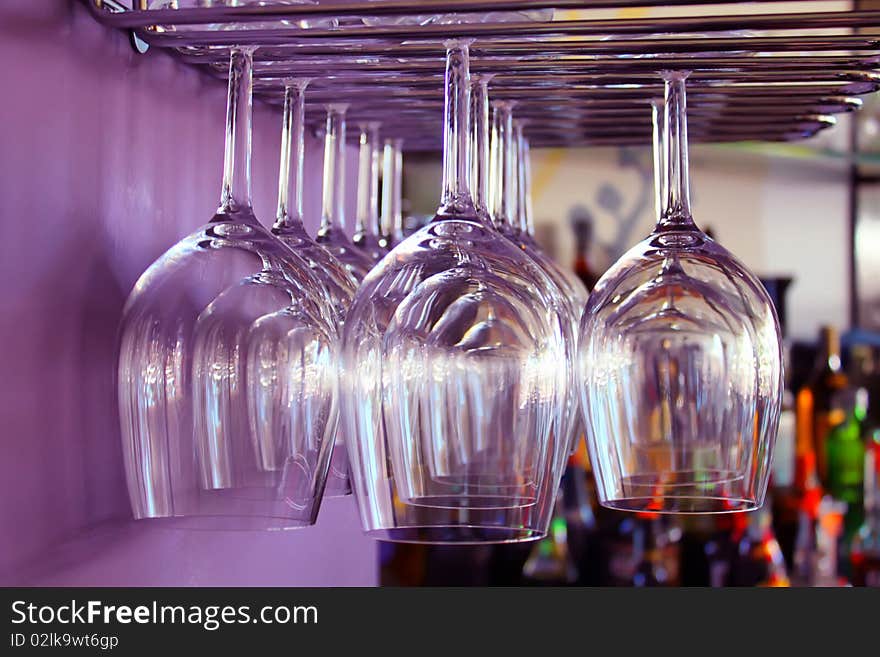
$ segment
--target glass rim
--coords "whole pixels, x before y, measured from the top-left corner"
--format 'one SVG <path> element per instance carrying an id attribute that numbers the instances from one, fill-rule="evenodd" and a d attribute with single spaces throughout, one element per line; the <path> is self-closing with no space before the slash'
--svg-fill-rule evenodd
<path id="1" fill-rule="evenodd" d="M 687 515 L 691 516 L 708 515 L 718 515 L 749 512 L 757 510 L 763 506 L 757 499 L 738 497 L 686 495 L 656 495 L 640 497 L 617 497 L 612 499 L 598 500 L 601 506 L 612 510 L 637 513 L 646 513 L 662 515 Z M 691 502 L 695 508 L 682 508 L 681 503 Z M 668 501 L 673 503 L 667 506 Z"/>
<path id="2" fill-rule="evenodd" d="M 364 529 L 364 534 L 373 539 L 385 542 L 433 545 L 471 545 L 512 544 L 533 542 L 547 537 L 547 532 L 527 527 L 491 526 L 476 524 L 412 524 L 407 526 Z M 474 530 L 484 536 L 476 537 L 470 532 L 460 540 L 448 537 L 450 532 L 456 530 Z M 430 536 L 435 532 L 441 535 L 435 539 Z M 495 533 L 499 534 L 497 538 L 490 538 Z"/>

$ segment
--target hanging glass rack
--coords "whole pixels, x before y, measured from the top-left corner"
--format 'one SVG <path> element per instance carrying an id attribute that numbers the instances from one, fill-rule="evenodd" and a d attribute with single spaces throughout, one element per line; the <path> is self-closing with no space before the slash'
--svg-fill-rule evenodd
<path id="1" fill-rule="evenodd" d="M 817 3 L 765 2 L 620 0 L 614 1 L 436 0 L 308 1 L 272 0 L 223 3 L 200 0 L 128 1 L 86 0 L 96 18 L 109 26 L 127 30 L 150 47 L 168 49 L 182 60 L 220 78 L 226 75 L 230 46 L 255 45 L 255 93 L 268 103 L 281 104 L 287 78 L 312 78 L 307 103 L 315 109 L 343 97 L 349 105 L 348 120 L 356 123 L 381 119 L 388 136 L 403 138 L 407 150 L 438 149 L 442 115 L 443 41 L 450 38 L 471 38 L 471 71 L 493 74 L 490 90 L 493 98 L 516 101 L 516 116 L 525 121 L 527 135 L 534 146 L 618 145 L 650 143 L 650 102 L 662 95 L 661 70 L 689 70 L 689 117 L 692 142 L 796 141 L 835 124 L 835 115 L 859 109 L 860 96 L 880 89 L 880 10 L 853 10 L 847 2 L 835 11 L 811 11 Z"/>

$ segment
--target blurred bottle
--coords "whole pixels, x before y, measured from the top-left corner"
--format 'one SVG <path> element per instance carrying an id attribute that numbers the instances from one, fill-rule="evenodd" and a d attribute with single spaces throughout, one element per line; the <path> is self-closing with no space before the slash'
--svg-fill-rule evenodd
<path id="1" fill-rule="evenodd" d="M 593 218 L 584 212 L 572 216 L 571 223 L 575 237 L 576 247 L 576 256 L 574 264 L 574 271 L 584 284 L 588 291 L 592 291 L 600 277 L 590 264 L 590 250 L 592 245 L 593 231 Z"/>
<path id="2" fill-rule="evenodd" d="M 632 585 L 636 587 L 667 587 L 679 585 L 679 554 L 678 541 L 681 531 L 676 531 L 661 517 L 651 514 L 638 514 L 632 535 L 633 547 L 632 552 L 633 564 Z"/>
<path id="3" fill-rule="evenodd" d="M 867 438 L 864 465 L 864 521 L 853 539 L 850 550 L 851 580 L 854 586 L 880 587 L 880 430 L 876 430 Z"/>
<path id="4" fill-rule="evenodd" d="M 729 570 L 728 585 L 746 587 L 789 587 L 790 583 L 782 552 L 773 530 L 772 515 L 769 507 L 766 505 L 760 509 L 748 514 L 738 514 L 736 521 L 740 525 L 739 536 Z"/>
<path id="5" fill-rule="evenodd" d="M 828 486 L 827 449 L 826 444 L 831 425 L 828 415 L 833 415 L 833 402 L 837 394 L 848 388 L 848 379 L 842 368 L 839 332 L 834 327 L 826 326 L 820 330 L 819 348 L 813 372 L 807 383 L 798 393 L 796 403 L 798 410 L 798 432 L 811 432 L 816 458 L 817 469 L 820 481 L 824 486 Z M 809 413 L 800 413 L 809 409 Z"/>
<path id="6" fill-rule="evenodd" d="M 732 570 L 737 556 L 738 547 L 748 525 L 748 520 L 745 514 L 739 513 L 718 515 L 715 524 L 715 530 L 704 544 L 704 549 L 706 568 L 706 585 L 713 587 L 726 587 L 731 585 Z"/>
<path id="7" fill-rule="evenodd" d="M 813 393 L 804 386 L 795 399 L 795 434 L 794 483 L 789 487 L 774 487 L 772 494 L 772 501 L 776 534 L 786 563 L 790 564 L 794 562 L 797 539 L 806 514 L 808 518 L 816 514 L 823 492 L 819 481 L 813 429 Z"/>
<path id="8" fill-rule="evenodd" d="M 794 402 L 795 398 L 790 390 L 785 389 L 771 468 L 770 493 L 767 503 L 771 506 L 775 532 L 787 563 L 791 560 L 798 521 L 799 493 L 797 486 L 798 441 L 797 426 L 797 414 Z M 812 439 L 808 433 L 803 439 L 809 442 L 809 448 L 812 449 Z"/>
<path id="9" fill-rule="evenodd" d="M 864 444 L 862 438 L 863 426 L 867 409 L 867 390 L 863 388 L 841 390 L 833 399 L 828 416 L 830 428 L 826 443 L 828 491 L 834 499 L 847 503 L 847 510 L 844 522 L 844 536 L 847 545 L 854 534 L 862 524 L 863 515 Z"/>
<path id="10" fill-rule="evenodd" d="M 838 575 L 838 541 L 842 531 L 844 514 L 846 509 L 845 503 L 835 500 L 829 496 L 825 496 L 811 508 L 806 508 L 802 511 L 793 564 L 792 583 L 797 586 L 824 587 L 847 586 L 847 581 Z"/>
<path id="11" fill-rule="evenodd" d="M 862 438 L 866 443 L 880 427 L 880 364 L 877 350 L 867 345 L 856 344 L 850 348 L 850 380 L 854 388 L 864 390 L 867 397 L 867 404 L 862 422 Z"/>
<path id="12" fill-rule="evenodd" d="M 632 586 L 636 561 L 634 553 L 634 536 L 639 519 L 633 514 L 607 509 L 602 506 L 597 514 L 601 535 L 602 585 L 625 587 Z"/>
<path id="13" fill-rule="evenodd" d="M 523 584 L 535 586 L 567 586 L 572 585 L 577 581 L 578 573 L 568 547 L 567 524 L 562 503 L 562 495 L 558 494 L 555 511 L 547 537 L 536 542 L 523 567 Z"/>
<path id="14" fill-rule="evenodd" d="M 798 492 L 795 487 L 798 456 L 797 415 L 792 380 L 792 352 L 787 330 L 787 293 L 794 280 L 789 276 L 762 277 L 761 281 L 770 296 L 777 314 L 783 339 L 784 387 L 782 404 L 772 463 L 768 506 L 773 523 L 773 533 L 785 559 L 791 559 L 798 522 Z M 748 523 L 744 517 L 739 523 L 744 536 Z"/>
<path id="15" fill-rule="evenodd" d="M 681 521 L 678 517 L 671 515 L 663 515 L 658 517 L 661 541 L 660 546 L 661 554 L 668 577 L 669 586 L 681 586 L 682 557 L 682 546 L 683 530 Z"/>
<path id="16" fill-rule="evenodd" d="M 775 445 L 771 474 L 771 482 L 773 490 L 782 491 L 787 491 L 791 489 L 795 482 L 796 452 L 796 415 L 794 401 L 794 396 L 791 391 L 786 389 L 783 394 L 783 401 Z"/>
<path id="17" fill-rule="evenodd" d="M 595 510 L 597 502 L 584 442 L 580 441 L 577 448 L 570 458 L 561 484 L 563 513 L 566 520 L 569 549 L 578 572 L 577 584 L 584 586 L 599 586 L 601 578 L 599 550 L 599 533 Z"/>

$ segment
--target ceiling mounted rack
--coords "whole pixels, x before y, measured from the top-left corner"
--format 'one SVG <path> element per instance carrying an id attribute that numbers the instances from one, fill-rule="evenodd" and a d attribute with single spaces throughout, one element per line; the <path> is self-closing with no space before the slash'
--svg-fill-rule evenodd
<path id="1" fill-rule="evenodd" d="M 281 103 L 287 79 L 312 78 L 306 97 L 311 116 L 319 122 L 322 103 L 348 102 L 350 122 L 382 121 L 385 135 L 404 138 L 407 150 L 440 148 L 445 40 L 471 38 L 471 73 L 490 76 L 490 97 L 515 101 L 515 115 L 525 121 L 525 130 L 535 146 L 650 144 L 650 102 L 662 95 L 661 70 L 689 70 L 690 137 L 697 142 L 788 141 L 806 138 L 835 123 L 834 115 L 860 108 L 860 96 L 880 89 L 880 10 L 853 10 L 848 2 L 820 3 L 838 10 L 814 11 L 818 2 L 765 2 L 619 1 L 429 0 L 425 1 L 377 0 L 359 2 L 178 0 L 164 2 L 85 0 L 98 20 L 112 27 L 131 30 L 136 39 L 152 47 L 168 48 L 182 60 L 219 77 L 226 75 L 230 47 L 255 45 L 255 93 L 270 103 Z"/>

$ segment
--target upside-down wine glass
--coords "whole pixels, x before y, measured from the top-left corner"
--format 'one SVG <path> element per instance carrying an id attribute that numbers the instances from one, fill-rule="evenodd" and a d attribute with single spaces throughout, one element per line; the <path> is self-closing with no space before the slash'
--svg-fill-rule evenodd
<path id="1" fill-rule="evenodd" d="M 378 262 L 388 251 L 387 242 L 381 231 L 379 209 L 379 174 L 380 164 L 379 141 L 379 123 L 371 122 L 361 126 L 360 134 L 356 224 L 352 242 L 372 263 Z"/>
<path id="2" fill-rule="evenodd" d="M 326 249 L 315 242 L 309 235 L 304 226 L 302 201 L 303 197 L 304 141 L 304 94 L 309 80 L 299 79 L 286 82 L 282 122 L 281 155 L 279 169 L 278 203 L 275 223 L 272 228 L 272 233 L 306 262 L 314 275 L 323 286 L 325 295 L 334 313 L 333 319 L 337 326 L 342 326 L 358 284 L 345 267 Z M 351 492 L 348 471 L 348 461 L 342 431 L 338 428 L 325 491 L 328 496 L 346 495 Z"/>
<path id="3" fill-rule="evenodd" d="M 554 259 L 547 256 L 534 237 L 535 229 L 533 220 L 531 162 L 530 145 L 524 134 L 524 121 L 513 121 L 516 163 L 517 190 L 518 194 L 517 211 L 519 219 L 516 233 L 522 247 L 527 253 L 541 261 L 546 261 L 547 265 L 552 271 L 552 276 L 558 283 L 572 304 L 574 322 L 573 335 L 577 336 L 579 332 L 579 322 L 590 294 L 588 289 L 572 269 L 560 266 Z M 574 385 L 573 407 L 578 409 L 575 413 L 571 450 L 574 454 L 585 435 L 585 431 L 582 416 L 579 410 L 579 395 Z"/>
<path id="4" fill-rule="evenodd" d="M 781 335 L 773 306 L 760 281 L 731 254 L 697 228 L 691 214 L 689 192 L 685 72 L 666 72 L 663 121 L 662 158 L 663 209 L 654 232 L 622 257 L 597 283 L 582 318 L 579 352 L 581 394 L 587 429 L 587 440 L 601 504 L 615 509 L 672 513 L 707 513 L 751 510 L 763 505 L 782 394 Z"/>
<path id="5" fill-rule="evenodd" d="M 221 205 L 211 221 L 167 251 L 140 277 L 126 303 L 121 324 L 118 386 L 124 460 L 131 503 L 135 518 L 166 518 L 176 526 L 214 529 L 280 529 L 314 524 L 323 492 L 337 418 L 336 377 L 337 332 L 322 287 L 304 262 L 260 225 L 254 214 L 250 198 L 250 150 L 252 86 L 252 50 L 233 48 L 231 58 Z"/>
<path id="6" fill-rule="evenodd" d="M 316 241 L 330 252 L 337 260 L 343 264 L 356 281 L 360 282 L 374 263 L 358 249 L 354 245 L 345 232 L 345 158 L 346 120 L 347 104 L 329 104 L 327 110 L 324 156 L 323 187 L 323 207 L 320 227 L 318 231 Z"/>
<path id="7" fill-rule="evenodd" d="M 563 430 L 572 446 L 579 435 L 578 398 L 575 382 L 575 364 L 576 355 L 575 342 L 582 303 L 576 287 L 571 285 L 565 275 L 552 259 L 539 250 L 531 248 L 523 240 L 519 230 L 518 177 L 518 165 L 515 148 L 516 144 L 512 115 L 513 103 L 506 101 L 495 101 L 493 105 L 492 156 L 496 163 L 494 187 L 494 224 L 498 232 L 518 248 L 545 273 L 551 283 L 547 291 L 556 299 L 556 305 L 561 311 L 560 319 L 566 328 L 565 346 L 567 355 L 564 364 L 572 366 L 565 370 L 570 381 L 566 402 L 568 423 Z M 484 164 L 489 159 L 480 153 L 479 158 Z M 479 88 L 479 93 L 485 93 L 485 88 Z"/>
<path id="8" fill-rule="evenodd" d="M 468 187 L 469 101 L 468 44 L 456 40 L 447 44 L 442 201 L 435 219 L 395 247 L 365 278 L 355 297 L 344 330 L 343 359 L 344 404 L 352 479 L 365 532 L 386 540 L 432 543 L 512 542 L 539 538 L 546 533 L 569 444 L 560 438 L 560 427 L 566 419 L 565 329 L 555 299 L 545 291 L 553 284 L 525 254 L 477 216 Z"/>

